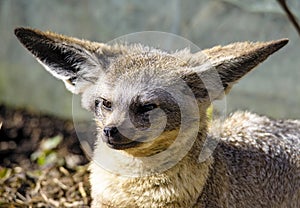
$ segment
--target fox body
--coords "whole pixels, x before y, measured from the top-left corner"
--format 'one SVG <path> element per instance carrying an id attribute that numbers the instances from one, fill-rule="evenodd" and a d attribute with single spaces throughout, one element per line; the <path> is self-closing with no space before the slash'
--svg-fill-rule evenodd
<path id="1" fill-rule="evenodd" d="M 70 91 L 82 95 L 82 106 L 94 113 L 98 131 L 97 141 L 90 167 L 90 176 L 92 199 L 92 207 L 300 207 L 300 120 L 275 120 L 247 112 L 236 112 L 223 121 L 214 120 L 209 123 L 206 112 L 212 101 L 223 97 L 238 80 L 273 53 L 289 42 L 285 39 L 261 43 L 235 43 L 223 47 L 217 46 L 194 54 L 184 50 L 172 53 L 137 44 L 133 45 L 108 45 L 26 28 L 19 28 L 14 31 L 20 41 L 50 73 L 62 80 Z M 216 144 L 213 153 L 203 161 L 198 160 L 206 140 Z M 113 167 L 114 171 L 102 167 L 97 161 L 101 161 L 101 155 L 106 155 Z M 126 168 L 127 174 L 121 174 Z M 131 172 L 134 176 L 127 175 Z"/>

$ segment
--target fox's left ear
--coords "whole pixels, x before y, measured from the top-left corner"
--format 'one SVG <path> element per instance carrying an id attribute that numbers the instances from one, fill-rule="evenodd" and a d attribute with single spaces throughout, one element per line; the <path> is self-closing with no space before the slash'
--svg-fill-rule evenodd
<path id="1" fill-rule="evenodd" d="M 117 52 L 110 46 L 104 44 L 82 40 L 57 34 L 50 32 L 44 32 L 28 28 L 15 28 L 15 34 L 19 40 L 36 58 L 44 67 L 48 71 L 55 77 L 64 81 L 67 89 L 76 94 L 83 92 L 85 88 L 98 79 L 104 69 L 105 70 L 110 61 L 111 58 L 115 56 Z"/>
<path id="2" fill-rule="evenodd" d="M 207 98 L 208 94 L 204 87 L 208 88 L 213 97 L 209 95 L 211 100 L 220 98 L 224 92 L 228 93 L 233 85 L 241 78 L 249 72 L 260 63 L 264 61 L 269 56 L 281 48 L 288 43 L 288 39 L 282 39 L 280 40 L 265 42 L 260 42 L 254 43 L 246 42 L 234 43 L 223 47 L 219 46 L 204 50 L 193 56 L 200 56 L 200 65 L 189 70 L 184 74 L 183 78 L 192 90 L 197 98 L 201 100 Z"/>

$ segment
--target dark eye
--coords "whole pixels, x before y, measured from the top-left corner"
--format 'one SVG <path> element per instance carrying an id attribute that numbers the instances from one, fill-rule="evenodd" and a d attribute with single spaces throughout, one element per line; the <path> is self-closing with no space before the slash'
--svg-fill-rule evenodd
<path id="1" fill-rule="evenodd" d="M 157 106 L 156 104 L 146 104 L 141 106 L 140 106 L 138 110 L 139 113 L 145 113 L 150 111 L 158 107 Z"/>
<path id="2" fill-rule="evenodd" d="M 104 108 L 104 109 L 109 110 L 111 110 L 112 104 L 110 101 L 103 99 L 102 104 Z"/>
<path id="3" fill-rule="evenodd" d="M 111 110 L 112 104 L 111 102 L 105 99 L 96 99 L 95 102 L 95 109 L 99 108 L 102 103 L 102 107 L 107 110 Z"/>

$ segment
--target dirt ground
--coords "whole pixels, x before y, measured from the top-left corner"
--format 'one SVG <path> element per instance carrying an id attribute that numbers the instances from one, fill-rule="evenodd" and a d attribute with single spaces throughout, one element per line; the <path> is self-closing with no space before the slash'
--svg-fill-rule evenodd
<path id="1" fill-rule="evenodd" d="M 21 109 L 12 109 L 0 104 L 0 207 L 89 207 L 90 199 L 90 188 L 88 180 L 88 174 L 87 166 L 88 160 L 80 147 L 72 121 L 55 118 L 54 116 L 41 115 Z"/>

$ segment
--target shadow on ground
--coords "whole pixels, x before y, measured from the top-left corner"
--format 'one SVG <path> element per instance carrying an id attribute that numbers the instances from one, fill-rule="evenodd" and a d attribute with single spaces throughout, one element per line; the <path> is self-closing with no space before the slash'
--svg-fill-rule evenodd
<path id="1" fill-rule="evenodd" d="M 46 115 L 40 115 L 21 109 L 12 109 L 0 104 L 0 126 L 2 124 L 0 131 L 0 207 L 87 207 L 90 202 L 90 188 L 88 180 L 87 159 L 80 147 L 72 121 L 60 119 Z"/>

